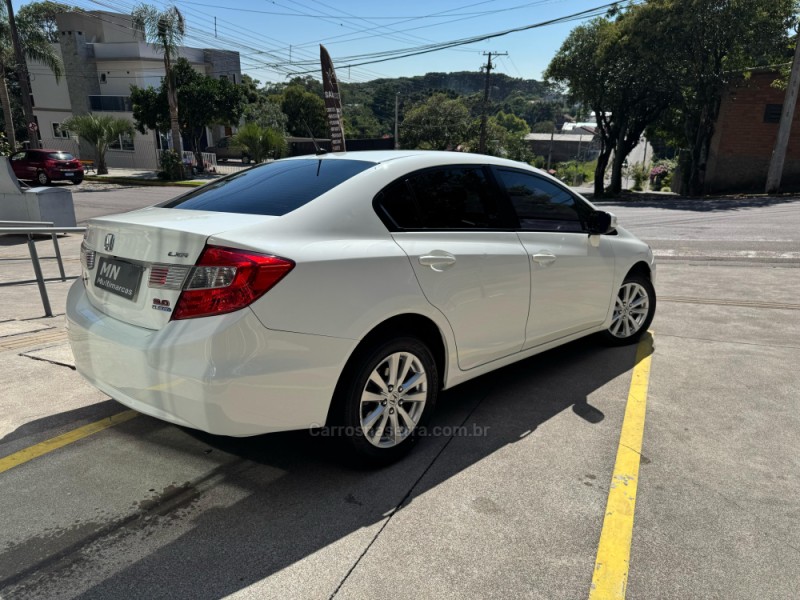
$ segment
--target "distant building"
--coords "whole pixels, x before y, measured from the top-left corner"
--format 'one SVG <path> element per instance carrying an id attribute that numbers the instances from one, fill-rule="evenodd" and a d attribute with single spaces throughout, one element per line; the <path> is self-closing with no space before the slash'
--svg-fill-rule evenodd
<path id="1" fill-rule="evenodd" d="M 771 85 L 780 76 L 774 71 L 753 72 L 750 78 L 732 86 L 724 93 L 705 170 L 704 188 L 707 194 L 727 191 L 763 191 L 781 117 L 785 92 Z M 781 187 L 788 189 L 800 189 L 800 110 L 799 105 L 793 120 L 793 125 L 787 151 Z"/>
<path id="2" fill-rule="evenodd" d="M 599 154 L 600 148 L 598 138 L 592 133 L 583 134 L 575 133 L 532 133 L 525 135 L 524 140 L 535 154 L 546 159 L 550 156 L 552 164 L 574 160 L 587 161 L 594 160 Z"/>
<path id="3" fill-rule="evenodd" d="M 143 33 L 134 29 L 130 15 L 101 11 L 61 13 L 56 18 L 60 39 L 55 48 L 63 60 L 65 75 L 58 83 L 49 68 L 37 62 L 29 61 L 34 110 L 43 146 L 79 152 L 77 141 L 61 126 L 70 116 L 91 113 L 108 114 L 133 120 L 130 92 L 130 85 L 159 87 L 164 76 L 163 55 L 144 41 Z M 114 167 L 153 169 L 157 167 L 158 152 L 170 143 L 168 132 L 148 132 L 127 140 L 125 136 L 112 145 L 107 155 L 107 165 Z M 181 47 L 178 55 L 187 59 L 198 72 L 215 77 L 228 79 L 235 83 L 242 83 L 239 52 L 224 50 Z M 209 146 L 220 137 L 231 134 L 230 128 L 215 126 L 206 130 L 204 143 Z M 184 140 L 184 148 L 189 148 L 188 140 Z M 90 158 L 84 151 L 81 158 Z"/>

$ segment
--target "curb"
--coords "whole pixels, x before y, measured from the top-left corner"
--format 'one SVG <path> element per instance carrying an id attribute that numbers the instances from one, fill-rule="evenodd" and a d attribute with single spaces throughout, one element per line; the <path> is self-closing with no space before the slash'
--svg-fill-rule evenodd
<path id="1" fill-rule="evenodd" d="M 184 187 L 191 188 L 199 187 L 215 180 L 181 181 L 170 181 L 151 179 L 128 177 L 100 176 L 85 176 L 83 181 L 89 181 L 98 183 L 129 184 L 140 186 Z"/>

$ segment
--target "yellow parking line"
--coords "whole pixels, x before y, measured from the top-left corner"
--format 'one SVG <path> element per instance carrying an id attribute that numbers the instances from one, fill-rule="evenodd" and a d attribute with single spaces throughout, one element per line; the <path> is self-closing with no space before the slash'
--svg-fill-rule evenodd
<path id="1" fill-rule="evenodd" d="M 128 410 L 78 428 L 24 449 L 0 459 L 0 474 L 10 469 L 46 454 L 93 434 L 130 420 L 138 415 L 136 411 Z"/>
<path id="2" fill-rule="evenodd" d="M 625 599 L 630 564 L 630 554 L 639 471 L 653 343 L 652 331 L 639 342 L 620 438 L 595 565 L 589 596 L 590 600 Z"/>

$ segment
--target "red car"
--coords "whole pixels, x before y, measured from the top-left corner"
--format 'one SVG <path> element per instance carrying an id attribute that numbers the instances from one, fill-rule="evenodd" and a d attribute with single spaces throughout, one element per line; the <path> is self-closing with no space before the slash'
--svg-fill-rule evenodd
<path id="1" fill-rule="evenodd" d="M 84 170 L 81 162 L 70 153 L 59 150 L 41 149 L 37 150 L 26 150 L 13 154 L 9 159 L 17 179 L 35 181 L 41 185 L 47 185 L 52 181 L 67 180 L 78 186 L 84 179 Z"/>

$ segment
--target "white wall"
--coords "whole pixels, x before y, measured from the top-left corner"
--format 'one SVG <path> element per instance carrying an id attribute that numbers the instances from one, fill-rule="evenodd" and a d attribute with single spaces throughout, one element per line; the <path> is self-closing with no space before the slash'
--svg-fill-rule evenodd
<path id="1" fill-rule="evenodd" d="M 35 108 L 70 110 L 71 106 L 65 76 L 61 77 L 58 83 L 51 70 L 41 63 L 33 61 L 28 61 L 28 65 Z M 60 44 L 52 44 L 57 54 L 61 57 Z"/>

